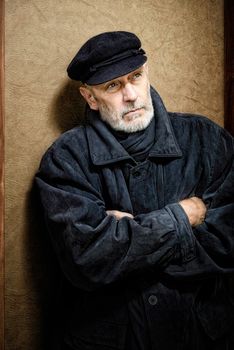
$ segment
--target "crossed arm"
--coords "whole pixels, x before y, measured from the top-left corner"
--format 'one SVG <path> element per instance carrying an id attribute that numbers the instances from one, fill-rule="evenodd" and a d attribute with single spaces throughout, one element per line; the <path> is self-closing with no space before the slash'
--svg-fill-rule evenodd
<path id="1" fill-rule="evenodd" d="M 84 175 L 83 169 L 87 169 L 86 158 L 74 155 L 74 149 L 81 149 L 76 146 L 71 153 L 68 147 L 51 148 L 44 157 L 36 179 L 45 213 L 46 224 L 63 271 L 69 280 L 80 288 L 91 290 L 111 283 L 131 274 L 154 270 L 161 270 L 171 278 L 185 278 L 198 277 L 212 273 L 225 273 L 234 271 L 233 193 L 232 144 L 224 142 L 224 147 L 219 143 L 217 148 L 218 156 L 214 163 L 213 170 L 208 180 L 208 184 L 202 192 L 203 201 L 197 197 L 184 199 L 177 203 L 170 203 L 163 208 L 139 215 L 133 217 L 130 213 L 107 209 L 102 197 L 97 189 L 99 185 L 98 178 L 95 174 Z M 207 212 L 204 202 L 209 206 Z M 205 222 L 201 225 L 206 216 Z"/>
<path id="2" fill-rule="evenodd" d="M 200 198 L 196 197 L 192 197 L 183 200 L 179 202 L 179 203 L 185 212 L 192 227 L 198 226 L 200 224 L 204 221 L 206 214 L 207 209 L 204 203 Z M 133 215 L 129 213 L 116 210 L 108 210 L 106 214 L 114 216 L 118 221 L 124 217 L 128 217 L 133 219 Z"/>

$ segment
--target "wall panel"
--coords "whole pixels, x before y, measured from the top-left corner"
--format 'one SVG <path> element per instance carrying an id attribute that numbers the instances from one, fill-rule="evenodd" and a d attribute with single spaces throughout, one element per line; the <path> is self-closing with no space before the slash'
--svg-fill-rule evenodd
<path id="1" fill-rule="evenodd" d="M 51 277 L 54 268 L 43 226 L 40 219 L 38 204 L 32 189 L 33 177 L 43 153 L 54 139 L 63 131 L 71 127 L 81 120 L 84 106 L 77 92 L 77 84 L 68 81 L 65 71 L 67 65 L 81 44 L 91 36 L 103 31 L 116 30 L 126 30 L 133 31 L 141 37 L 144 49 L 148 52 L 152 83 L 162 96 L 169 110 L 192 112 L 204 114 L 223 126 L 223 0 L 137 0 L 131 1 L 113 0 L 6 0 L 6 202 L 6 231 L 5 235 L 6 247 L 6 350 L 35 350 L 44 349 L 43 339 L 50 298 L 53 294 L 54 281 Z"/>

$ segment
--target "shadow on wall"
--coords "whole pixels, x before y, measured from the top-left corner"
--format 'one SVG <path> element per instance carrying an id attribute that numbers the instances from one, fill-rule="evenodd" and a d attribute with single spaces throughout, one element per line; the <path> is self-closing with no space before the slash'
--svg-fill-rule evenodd
<path id="1" fill-rule="evenodd" d="M 26 272 L 28 279 L 28 290 L 31 299 L 27 301 L 26 309 L 27 315 L 32 322 L 32 326 L 27 330 L 28 334 L 28 347 L 36 350 L 47 349 L 51 349 L 48 338 L 51 338 L 51 326 L 57 319 L 63 308 L 61 304 L 58 311 L 57 297 L 59 293 L 63 288 L 64 281 L 59 268 L 56 257 L 53 251 L 49 237 L 43 219 L 43 214 L 38 194 L 34 182 L 28 192 L 25 211 L 26 219 L 25 217 L 26 229 L 25 227 L 26 237 L 25 248 Z M 85 103 L 79 92 L 79 88 L 80 84 L 78 82 L 68 81 L 61 88 L 52 102 L 51 121 L 58 128 L 61 133 L 66 131 L 84 122 Z"/>
<path id="2" fill-rule="evenodd" d="M 79 90 L 81 83 L 76 81 L 68 80 L 62 86 L 52 102 L 52 111 L 51 115 L 53 124 L 54 124 L 59 128 L 60 132 L 64 132 L 74 127 L 83 123 L 84 122 L 85 102 L 82 96 L 80 95 Z"/>

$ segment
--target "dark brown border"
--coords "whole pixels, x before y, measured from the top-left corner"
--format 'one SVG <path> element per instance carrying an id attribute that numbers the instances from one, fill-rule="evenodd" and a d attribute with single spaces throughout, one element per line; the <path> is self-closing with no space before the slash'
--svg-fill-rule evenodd
<path id="1" fill-rule="evenodd" d="M 3 350 L 4 348 L 4 36 L 5 38 L 4 23 L 5 6 L 4 0 L 0 0 L 0 51 L 1 49 L 0 56 L 0 349 Z"/>
<path id="2" fill-rule="evenodd" d="M 224 47 L 225 51 L 224 72 L 224 109 L 225 113 L 224 118 L 224 125 L 227 130 L 234 136 L 234 0 L 224 0 Z"/>

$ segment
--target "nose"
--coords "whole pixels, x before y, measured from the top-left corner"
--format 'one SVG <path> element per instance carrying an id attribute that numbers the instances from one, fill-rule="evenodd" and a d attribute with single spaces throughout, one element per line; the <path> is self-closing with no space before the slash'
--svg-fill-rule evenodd
<path id="1" fill-rule="evenodd" d="M 123 98 L 125 102 L 134 101 L 137 99 L 137 93 L 134 86 L 130 83 L 127 83 L 123 88 Z"/>

